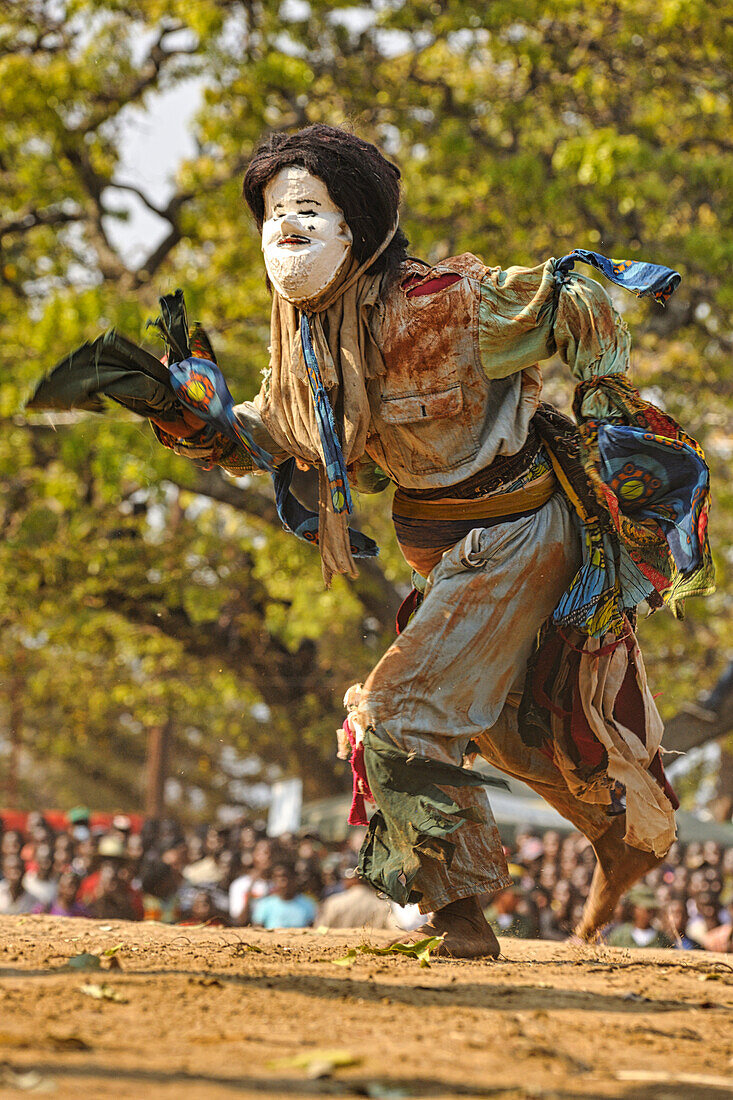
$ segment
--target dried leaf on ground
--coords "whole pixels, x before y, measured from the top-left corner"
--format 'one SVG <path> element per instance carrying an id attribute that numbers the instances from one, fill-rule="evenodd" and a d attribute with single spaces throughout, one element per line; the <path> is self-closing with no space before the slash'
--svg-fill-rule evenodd
<path id="1" fill-rule="evenodd" d="M 88 1051 L 92 1048 L 87 1042 L 77 1035 L 69 1035 L 63 1036 L 51 1035 L 48 1040 L 51 1047 L 57 1051 Z"/>
<path id="2" fill-rule="evenodd" d="M 79 987 L 80 991 L 85 994 L 100 1000 L 104 999 L 121 1003 L 127 1003 L 127 999 L 117 990 L 112 986 L 107 983 L 98 984 L 96 983 L 88 983 Z"/>
<path id="3" fill-rule="evenodd" d="M 35 1070 L 23 1071 L 17 1071 L 8 1064 L 0 1066 L 0 1085 L 16 1090 L 41 1094 L 53 1093 L 56 1089 L 56 1083 L 50 1078 L 44 1076 Z"/>
<path id="4" fill-rule="evenodd" d="M 373 1100 L 405 1100 L 414 1094 L 404 1089 L 385 1085 L 379 1082 L 368 1082 L 365 1087 L 366 1096 Z"/>
<path id="5" fill-rule="evenodd" d="M 235 957 L 241 957 L 249 953 L 264 954 L 264 950 L 257 945 L 240 942 L 233 946 L 233 952 Z"/>
<path id="6" fill-rule="evenodd" d="M 713 1075 L 692 1073 L 672 1073 L 661 1071 L 640 1070 L 618 1070 L 615 1075 L 618 1081 L 654 1084 L 685 1085 L 733 1090 L 733 1077 L 726 1077 Z"/>

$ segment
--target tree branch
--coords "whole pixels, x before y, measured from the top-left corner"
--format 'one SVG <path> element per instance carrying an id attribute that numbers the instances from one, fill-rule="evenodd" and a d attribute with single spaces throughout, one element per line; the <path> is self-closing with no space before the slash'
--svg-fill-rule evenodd
<path id="1" fill-rule="evenodd" d="M 733 729 L 733 662 L 731 662 L 711 693 L 697 702 L 684 707 L 669 721 L 665 724 L 664 747 L 669 750 L 684 752 L 728 735 Z"/>
<path id="2" fill-rule="evenodd" d="M 218 468 L 208 471 L 196 469 L 193 484 L 172 480 L 180 488 L 203 495 L 230 506 L 239 512 L 254 516 L 275 526 L 280 526 L 280 521 L 271 495 L 254 488 L 242 486 L 229 479 Z M 363 559 L 358 562 L 359 576 L 346 581 L 359 599 L 366 613 L 377 621 L 381 631 L 393 633 L 396 614 L 402 601 L 402 595 L 397 587 L 385 575 L 378 561 L 374 559 Z M 303 497 L 305 486 L 298 485 L 299 496 Z M 315 507 L 313 500 L 306 500 L 307 507 Z"/>
<path id="3" fill-rule="evenodd" d="M 82 220 L 84 215 L 81 211 L 64 211 L 55 206 L 44 209 L 33 208 L 23 213 L 16 215 L 14 219 L 0 223 L 0 240 L 5 236 L 16 235 L 22 235 L 39 226 L 58 226 Z"/>

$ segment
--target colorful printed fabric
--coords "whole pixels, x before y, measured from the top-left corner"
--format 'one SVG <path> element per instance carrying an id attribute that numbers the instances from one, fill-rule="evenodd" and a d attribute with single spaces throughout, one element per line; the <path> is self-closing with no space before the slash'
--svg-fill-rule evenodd
<path id="1" fill-rule="evenodd" d="M 333 508 L 337 514 L 353 511 L 353 507 L 345 461 L 338 436 L 332 409 L 325 390 L 317 358 L 312 343 L 308 314 L 302 313 L 300 327 L 302 345 L 307 375 L 310 387 L 319 430 L 325 466 Z"/>
<path id="2" fill-rule="evenodd" d="M 662 265 L 658 265 L 640 261 L 612 260 L 596 252 L 579 249 L 575 249 L 560 259 L 555 266 L 556 275 L 565 275 L 573 268 L 576 260 L 594 267 L 598 270 L 609 280 L 625 289 L 636 292 L 638 297 L 653 296 L 656 300 L 665 303 L 682 280 L 679 273 Z"/>
<path id="3" fill-rule="evenodd" d="M 554 611 L 554 621 L 600 639 L 609 631 L 623 637 L 625 614 L 645 599 L 653 610 L 667 603 L 675 615 L 682 616 L 684 597 L 714 591 L 714 571 L 707 536 L 707 520 L 710 502 L 709 473 L 701 446 L 670 416 L 643 399 L 624 375 L 613 374 L 588 378 L 577 386 L 573 406 L 578 432 L 556 414 L 548 417 L 546 405 L 536 419 L 562 487 L 576 510 L 582 525 L 583 565 Z M 679 273 L 658 265 L 609 260 L 597 253 L 575 250 L 555 265 L 561 280 L 578 260 L 591 264 L 618 285 L 665 302 L 680 281 Z"/>
<path id="4" fill-rule="evenodd" d="M 284 529 L 312 545 L 318 545 L 318 516 L 299 502 L 290 489 L 295 465 L 293 458 L 275 467 L 271 456 L 250 437 L 234 413 L 234 402 L 222 373 L 217 365 L 210 342 L 202 327 L 196 323 L 189 332 L 182 291 L 161 299 L 161 314 L 155 323 L 166 340 L 171 382 L 181 404 L 205 422 L 203 430 L 210 449 L 209 467 L 219 461 L 233 471 L 240 461 L 245 470 L 254 465 L 271 473 L 274 485 L 276 507 Z M 329 417 L 336 450 L 328 443 L 331 464 L 328 468 L 334 506 L 342 502 L 337 494 L 339 462 L 343 461 L 329 404 L 321 382 L 318 398 L 314 392 L 314 402 L 324 416 Z M 371 557 L 378 553 L 377 543 L 350 527 L 349 534 L 352 554 L 356 557 Z M 193 458 L 204 442 L 201 430 L 187 440 L 175 439 L 175 449 L 187 451 Z M 308 332 L 307 341 L 315 367 L 311 368 L 317 390 L 320 375 Z M 351 510 L 351 501 L 344 467 L 345 500 Z M 169 446 L 164 434 L 154 425 L 159 440 Z M 331 480 L 332 465 L 337 472 Z M 197 350 L 199 355 L 184 355 Z"/>
<path id="5" fill-rule="evenodd" d="M 273 477 L 276 508 L 285 529 L 299 538 L 315 546 L 319 544 L 319 522 L 318 515 L 304 506 L 289 489 L 295 469 L 295 459 L 288 459 L 275 468 Z M 373 557 L 379 553 L 379 548 L 375 541 L 353 527 L 348 528 L 351 553 L 356 558 Z"/>
<path id="6" fill-rule="evenodd" d="M 582 383 L 576 390 L 574 409 L 579 425 L 582 461 L 599 504 L 610 517 L 616 552 L 617 587 L 625 597 L 623 604 L 628 607 L 642 595 L 653 609 L 666 603 L 677 617 L 682 616 L 686 596 L 708 594 L 714 590 L 714 570 L 707 534 L 708 513 L 710 504 L 709 473 L 701 447 L 670 416 L 644 400 L 624 376 L 611 376 Z M 584 417 L 581 410 L 590 391 L 601 392 L 612 414 L 602 421 Z"/>
<path id="7" fill-rule="evenodd" d="M 189 357 L 177 362 L 169 362 L 169 370 L 172 384 L 180 403 L 231 440 L 238 443 L 259 469 L 274 472 L 272 456 L 259 447 L 239 423 L 234 413 L 234 402 L 220 368 L 211 360 L 194 357 Z"/>
<path id="8" fill-rule="evenodd" d="M 610 630 L 620 637 L 624 634 L 624 614 L 645 600 L 653 610 L 667 604 L 676 616 L 682 616 L 684 597 L 711 593 L 714 589 L 714 571 L 707 535 L 709 499 L 709 474 L 701 447 L 668 416 L 644 400 L 622 376 L 610 376 L 583 383 L 577 388 L 574 409 L 580 426 L 576 431 L 556 413 L 549 417 L 545 406 L 536 417 L 562 487 L 577 512 L 582 526 L 583 566 L 554 611 L 554 621 L 600 638 Z M 580 410 L 589 388 L 601 391 L 613 409 L 613 419 L 584 419 Z"/>

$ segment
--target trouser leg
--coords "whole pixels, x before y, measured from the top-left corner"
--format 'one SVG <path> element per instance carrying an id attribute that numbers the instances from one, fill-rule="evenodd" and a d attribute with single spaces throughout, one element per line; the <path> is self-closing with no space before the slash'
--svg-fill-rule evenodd
<path id="1" fill-rule="evenodd" d="M 468 743 L 497 722 L 510 689 L 526 667 L 539 627 L 551 612 L 577 568 L 577 538 L 564 500 L 557 496 L 533 516 L 474 533 L 447 553 L 431 575 L 427 596 L 418 614 L 376 667 L 365 684 L 359 718 L 364 726 L 382 727 L 399 748 L 438 760 L 459 764 Z M 485 791 L 478 788 L 451 788 L 449 793 L 461 807 L 474 806 L 480 810 L 485 824 L 465 824 L 450 837 L 456 846 L 450 866 L 423 856 L 415 888 L 422 892 L 421 910 L 425 913 L 472 894 L 493 891 L 509 883 L 502 846 Z"/>
<path id="2" fill-rule="evenodd" d="M 501 771 L 525 783 L 546 801 L 592 842 L 607 832 L 614 819 L 609 817 L 604 806 L 581 801 L 570 791 L 562 774 L 550 757 L 538 748 L 524 744 L 518 730 L 518 706 L 508 702 L 494 726 L 474 739 L 481 756 Z"/>

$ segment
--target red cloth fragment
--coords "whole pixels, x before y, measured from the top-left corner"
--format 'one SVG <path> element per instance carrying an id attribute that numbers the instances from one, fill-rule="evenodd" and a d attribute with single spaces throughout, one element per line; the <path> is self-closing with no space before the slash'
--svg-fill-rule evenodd
<path id="1" fill-rule="evenodd" d="M 407 626 L 413 613 L 416 611 L 419 601 L 420 594 L 417 589 L 413 588 L 409 594 L 402 602 L 397 612 L 396 621 L 396 630 L 398 635 L 402 633 Z"/>
<path id="2" fill-rule="evenodd" d="M 445 289 L 460 280 L 462 276 L 456 273 L 449 272 L 424 281 L 420 281 L 420 276 L 411 276 L 406 282 L 402 284 L 408 298 L 416 297 L 433 294 Z"/>
<path id="3" fill-rule="evenodd" d="M 364 761 L 364 747 L 362 741 L 357 745 L 348 717 L 343 724 L 343 729 L 346 733 L 352 749 L 350 761 L 353 777 L 353 787 L 352 802 L 347 823 L 354 826 L 364 826 L 368 825 L 365 801 L 373 802 L 374 798 L 370 789 L 366 773 Z"/>

